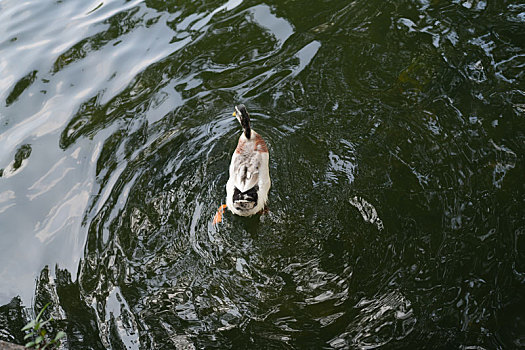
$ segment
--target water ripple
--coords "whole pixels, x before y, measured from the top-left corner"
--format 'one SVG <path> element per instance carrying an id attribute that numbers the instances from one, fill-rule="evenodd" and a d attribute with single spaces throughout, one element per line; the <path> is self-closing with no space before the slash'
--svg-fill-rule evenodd
<path id="1" fill-rule="evenodd" d="M 523 6 L 514 2 L 490 3 L 482 0 L 373 2 L 307 4 L 299 2 L 252 2 L 237 0 L 206 2 L 141 0 L 22 2 L 7 0 L 0 3 L 0 114 L 0 280 L 0 338 L 23 341 L 18 324 L 23 322 L 22 304 L 38 307 L 53 300 L 50 313 L 67 332 L 66 347 L 150 349 L 163 348 L 392 348 L 451 347 L 503 348 L 524 345 L 522 311 L 524 302 L 523 210 L 524 96 Z M 244 219 L 226 213 L 220 226 L 210 224 L 217 207 L 224 202 L 229 161 L 241 130 L 231 110 L 240 101 L 249 107 L 254 128 L 269 142 L 272 183 L 268 214 Z"/>

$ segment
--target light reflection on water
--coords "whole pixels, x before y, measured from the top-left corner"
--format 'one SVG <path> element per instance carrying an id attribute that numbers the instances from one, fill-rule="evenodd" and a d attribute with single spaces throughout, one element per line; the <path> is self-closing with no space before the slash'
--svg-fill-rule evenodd
<path id="1" fill-rule="evenodd" d="M 0 4 L 0 127 L 0 302 L 2 315 L 21 309 L 17 294 L 25 307 L 55 301 L 50 313 L 66 328 L 68 348 L 206 348 L 210 347 L 345 348 L 476 346 L 491 349 L 524 344 L 522 308 L 525 259 L 523 252 L 523 57 L 523 7 L 518 4 L 491 4 L 484 1 L 429 2 L 261 3 L 236 0 L 209 3 L 141 1 L 79 2 L 7 1 Z M 211 218 L 224 199 L 229 160 L 240 130 L 230 112 L 238 101 L 248 104 L 254 127 L 270 144 L 272 184 L 269 214 L 247 219 L 227 215 L 223 224 L 213 228 Z M 15 318 L 0 318 L 0 339 L 21 341 Z"/>

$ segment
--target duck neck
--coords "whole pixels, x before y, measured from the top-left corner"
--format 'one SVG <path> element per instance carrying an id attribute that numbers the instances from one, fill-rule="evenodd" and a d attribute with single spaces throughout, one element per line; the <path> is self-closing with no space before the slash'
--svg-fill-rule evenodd
<path id="1" fill-rule="evenodd" d="M 248 139 L 252 138 L 251 137 L 251 130 L 250 123 L 249 119 L 243 118 L 241 120 L 241 124 L 243 128 L 245 137 Z"/>

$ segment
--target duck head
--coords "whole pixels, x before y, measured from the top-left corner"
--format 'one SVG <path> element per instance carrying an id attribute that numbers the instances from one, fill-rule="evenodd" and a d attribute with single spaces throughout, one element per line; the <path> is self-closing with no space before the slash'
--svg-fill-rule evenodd
<path id="1" fill-rule="evenodd" d="M 237 119 L 240 123 L 243 128 L 245 137 L 249 139 L 250 139 L 251 135 L 250 121 L 250 117 L 245 106 L 242 104 L 235 106 L 235 111 L 233 114 Z"/>

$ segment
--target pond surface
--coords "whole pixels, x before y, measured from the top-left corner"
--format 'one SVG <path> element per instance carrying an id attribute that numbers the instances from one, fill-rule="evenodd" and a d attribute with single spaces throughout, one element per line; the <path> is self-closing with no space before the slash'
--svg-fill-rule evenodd
<path id="1" fill-rule="evenodd" d="M 521 1 L 447 0 L 265 1 L 247 0 L 179 1 L 5 0 L 0 3 L 0 306 L 0 339 L 23 343 L 21 328 L 31 311 L 51 301 L 50 313 L 67 333 L 66 349 L 274 348 L 278 349 L 327 348 L 384 349 L 429 348 L 499 349 L 525 348 L 525 7 Z M 269 144 L 272 182 L 268 214 L 245 219 L 228 214 L 216 228 L 210 224 L 217 207 L 224 203 L 228 166 L 241 129 L 231 112 L 235 104 L 245 103 L 252 115 L 252 126 Z"/>

